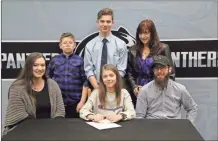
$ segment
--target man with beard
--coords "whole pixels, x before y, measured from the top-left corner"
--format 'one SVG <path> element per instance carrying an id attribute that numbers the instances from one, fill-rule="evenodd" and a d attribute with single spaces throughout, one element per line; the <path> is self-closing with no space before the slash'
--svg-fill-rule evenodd
<path id="1" fill-rule="evenodd" d="M 196 117 L 197 113 L 197 105 L 190 94 L 187 90 L 185 86 L 174 81 L 170 79 L 169 78 L 169 73 L 171 69 L 170 63 L 167 57 L 160 55 L 154 57 L 154 64 L 153 68 L 154 76 L 154 80 L 147 84 L 142 87 L 137 98 L 136 109 L 136 117 L 138 118 L 155 119 L 181 119 L 182 117 L 182 104 L 187 113 L 186 116 L 187 120 L 188 119 L 193 123 Z"/>

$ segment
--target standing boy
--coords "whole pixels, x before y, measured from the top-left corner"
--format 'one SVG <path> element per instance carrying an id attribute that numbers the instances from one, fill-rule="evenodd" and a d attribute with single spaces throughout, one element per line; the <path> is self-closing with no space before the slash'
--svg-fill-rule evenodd
<path id="1" fill-rule="evenodd" d="M 100 71 L 101 67 L 105 64 L 111 64 L 117 67 L 118 70 L 121 77 L 124 77 L 126 73 L 125 71 L 127 66 L 127 48 L 125 42 L 113 35 L 112 36 L 111 29 L 114 22 L 114 17 L 113 10 L 108 8 L 103 8 L 105 9 L 100 10 L 97 15 L 97 22 L 99 29 L 99 36 L 96 37 L 89 42 L 87 44 L 85 48 L 84 63 L 84 67 L 86 75 L 93 88 L 98 88 L 99 84 L 98 86 L 100 75 Z"/>
<path id="2" fill-rule="evenodd" d="M 63 33 L 60 38 L 60 40 L 59 44 L 60 48 L 63 52 L 59 55 L 53 57 L 48 66 L 47 71 L 48 76 L 57 82 L 61 90 L 65 106 L 66 116 L 64 117 L 69 118 L 73 118 L 80 117 L 78 113 L 84 104 L 86 100 L 88 87 L 86 87 L 88 83 L 88 81 L 86 78 L 84 70 L 84 63 L 83 58 L 74 54 L 74 50 L 76 46 L 75 38 L 73 34 L 69 33 Z"/>

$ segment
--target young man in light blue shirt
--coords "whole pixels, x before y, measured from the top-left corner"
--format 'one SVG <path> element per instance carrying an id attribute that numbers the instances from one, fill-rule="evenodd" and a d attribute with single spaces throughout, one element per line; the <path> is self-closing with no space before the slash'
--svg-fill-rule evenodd
<path id="1" fill-rule="evenodd" d="M 93 88 L 98 88 L 98 84 L 99 80 L 101 66 L 105 64 L 112 64 L 117 67 L 118 70 L 121 77 L 124 77 L 126 73 L 125 71 L 127 66 L 127 48 L 125 42 L 113 35 L 112 36 L 111 29 L 114 22 L 112 9 L 106 8 L 104 8 L 98 12 L 97 19 L 97 24 L 99 28 L 99 36 L 96 37 L 89 42 L 87 44 L 85 48 L 84 63 L 84 67 L 86 75 Z M 106 53 L 105 51 L 106 48 Z"/>
<path id="2" fill-rule="evenodd" d="M 178 83 L 170 79 L 169 78 L 169 73 L 171 68 L 170 65 L 168 58 L 165 56 L 159 55 L 154 57 L 154 67 L 153 69 L 155 78 L 154 79 L 154 80 L 147 84 L 142 87 L 137 98 L 136 109 L 136 117 L 138 118 L 157 119 L 181 119 L 182 117 L 181 111 L 182 109 L 182 104 L 187 113 L 186 116 L 187 120 L 188 119 L 193 123 L 196 117 L 197 113 L 198 106 L 197 105 L 190 94 L 189 93 L 184 85 Z"/>

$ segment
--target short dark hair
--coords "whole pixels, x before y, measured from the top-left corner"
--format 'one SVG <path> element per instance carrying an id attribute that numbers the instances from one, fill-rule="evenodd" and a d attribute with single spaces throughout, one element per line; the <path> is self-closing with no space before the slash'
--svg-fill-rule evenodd
<path id="1" fill-rule="evenodd" d="M 102 9 L 98 12 L 97 17 L 98 21 L 103 15 L 111 15 L 112 17 L 112 21 L 114 18 L 114 14 L 112 9 L 108 8 L 103 8 L 105 9 Z"/>
<path id="2" fill-rule="evenodd" d="M 74 41 L 75 43 L 75 37 L 72 33 L 68 32 L 64 33 L 63 33 L 60 38 L 60 42 L 61 42 L 63 38 L 67 37 L 71 37 Z"/>

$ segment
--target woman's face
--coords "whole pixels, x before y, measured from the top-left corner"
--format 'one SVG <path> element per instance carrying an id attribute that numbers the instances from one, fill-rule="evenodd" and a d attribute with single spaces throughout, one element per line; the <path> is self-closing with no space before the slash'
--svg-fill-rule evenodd
<path id="1" fill-rule="evenodd" d="M 139 38 L 144 45 L 148 45 L 149 42 L 151 38 L 151 32 L 150 34 L 149 30 L 146 30 L 140 33 L 139 34 Z"/>
<path id="2" fill-rule="evenodd" d="M 109 70 L 103 70 L 102 76 L 103 82 L 105 85 L 107 89 L 114 89 L 115 88 L 116 80 L 116 78 L 117 80 L 116 75 L 113 71 Z"/>
<path id="3" fill-rule="evenodd" d="M 33 66 L 33 74 L 34 78 L 38 78 L 36 79 L 41 78 L 42 78 L 42 77 L 45 73 L 46 66 L 46 62 L 45 62 L 44 58 L 40 57 L 42 58 L 37 58 L 34 63 Z"/>

